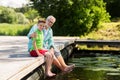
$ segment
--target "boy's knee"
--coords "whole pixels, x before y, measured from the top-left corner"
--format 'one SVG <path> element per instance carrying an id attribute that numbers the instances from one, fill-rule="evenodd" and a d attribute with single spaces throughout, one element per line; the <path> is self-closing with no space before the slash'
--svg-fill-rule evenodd
<path id="1" fill-rule="evenodd" d="M 48 52 L 46 52 L 45 56 L 48 57 L 52 58 L 52 55 Z"/>

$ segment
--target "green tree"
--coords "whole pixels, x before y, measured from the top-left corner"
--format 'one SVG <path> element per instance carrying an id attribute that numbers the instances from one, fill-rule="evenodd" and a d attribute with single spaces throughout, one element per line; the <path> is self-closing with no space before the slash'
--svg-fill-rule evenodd
<path id="1" fill-rule="evenodd" d="M 17 15 L 17 22 L 18 24 L 22 24 L 29 23 L 28 19 L 25 17 L 23 13 L 16 13 Z"/>
<path id="2" fill-rule="evenodd" d="M 0 10 L 0 19 L 1 17 L 0 23 L 16 23 L 17 19 L 16 12 L 15 13 L 14 9 L 8 8 L 3 8 L 1 12 Z"/>
<path id="3" fill-rule="evenodd" d="M 106 8 L 107 10 L 110 14 L 112 18 L 116 17 L 120 17 L 120 0 L 104 0 L 107 4 L 106 3 Z"/>
<path id="4" fill-rule="evenodd" d="M 35 9 L 39 12 L 41 16 L 46 17 L 51 14 L 57 18 L 57 20 L 53 28 L 54 32 L 54 35 L 69 35 L 74 36 L 79 35 L 83 35 L 90 32 L 91 31 L 98 28 L 98 25 L 102 22 L 109 21 L 109 17 L 110 17 L 108 13 L 106 12 L 105 3 L 104 4 L 103 0 L 31 0 L 33 3 Z"/>
<path id="5" fill-rule="evenodd" d="M 16 13 L 17 12 L 20 12 L 24 14 L 24 13 L 28 11 L 31 7 L 30 8 L 27 4 L 26 6 L 24 6 L 20 8 L 15 8 Z"/>
<path id="6" fill-rule="evenodd" d="M 26 18 L 28 18 L 30 22 L 33 22 L 34 19 L 39 16 L 38 11 L 34 9 L 30 8 L 32 9 L 30 9 L 26 12 L 25 13 Z"/>

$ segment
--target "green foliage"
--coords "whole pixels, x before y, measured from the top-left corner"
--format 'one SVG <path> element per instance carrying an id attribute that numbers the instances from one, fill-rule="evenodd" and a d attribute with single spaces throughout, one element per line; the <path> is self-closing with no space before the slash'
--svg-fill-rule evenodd
<path id="1" fill-rule="evenodd" d="M 18 35 L 21 36 L 26 36 L 30 29 L 32 25 L 32 24 L 27 25 L 26 23 L 26 25 L 18 24 L 12 24 L 2 23 L 4 24 L 0 24 L 0 35 L 9 35 L 14 36 Z"/>
<path id="2" fill-rule="evenodd" d="M 34 19 L 38 17 L 39 17 L 39 15 L 38 11 L 31 7 L 32 6 L 27 5 L 21 8 L 16 8 L 15 10 L 16 12 L 23 13 L 28 20 L 30 21 L 28 22 L 32 22 L 30 23 L 34 22 Z"/>
<path id="3" fill-rule="evenodd" d="M 120 23 L 118 22 L 113 22 L 109 23 L 102 23 L 101 27 L 97 30 L 91 32 L 87 35 L 79 37 L 82 39 L 86 39 L 99 40 L 120 40 Z M 108 27 L 109 27 L 109 28 L 108 29 Z"/>
<path id="4" fill-rule="evenodd" d="M 29 9 L 26 13 L 25 11 L 25 15 L 32 23 L 34 19 L 39 16 L 38 11 L 37 11 L 34 9 Z"/>
<path id="5" fill-rule="evenodd" d="M 0 18 L 0 23 L 4 23 L 2 22 L 7 23 L 16 23 L 17 20 L 16 13 L 14 10 L 15 9 L 7 8 L 2 8 L 2 10 L 0 12 L 0 16 L 1 20 Z"/>
<path id="6" fill-rule="evenodd" d="M 120 0 L 103 0 L 107 3 L 106 8 L 107 10 L 110 14 L 112 18 L 120 17 Z"/>
<path id="7" fill-rule="evenodd" d="M 25 6 L 20 8 L 17 8 L 13 9 L 17 12 L 20 12 L 24 14 L 26 12 L 30 9 L 30 6 L 26 5 Z"/>
<path id="8" fill-rule="evenodd" d="M 17 23 L 20 24 L 24 24 L 29 23 L 28 18 L 27 20 L 23 13 L 16 13 L 17 15 Z"/>
<path id="9" fill-rule="evenodd" d="M 110 17 L 108 13 L 106 12 L 105 7 L 105 2 L 104 4 L 103 0 L 51 0 L 53 1 L 49 0 L 30 0 L 33 1 L 34 7 L 36 9 L 37 9 L 41 16 L 46 17 L 51 14 L 57 18 L 56 24 L 53 26 L 57 26 L 55 27 L 53 27 L 54 33 L 54 35 L 68 35 L 73 36 L 80 35 L 84 35 L 97 28 L 98 28 L 99 24 L 102 22 L 109 21 L 109 17 Z"/>
<path id="10" fill-rule="evenodd" d="M 15 10 L 11 8 L 4 7 L 0 7 L 0 23 L 14 23 L 18 24 L 16 23 L 20 24 L 24 24 L 29 23 L 28 19 L 25 17 L 23 13 L 19 12 L 15 12 Z"/>

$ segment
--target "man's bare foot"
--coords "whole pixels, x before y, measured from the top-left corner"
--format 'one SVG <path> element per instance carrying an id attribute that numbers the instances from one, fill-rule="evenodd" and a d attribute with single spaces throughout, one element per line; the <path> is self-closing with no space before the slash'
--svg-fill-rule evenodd
<path id="1" fill-rule="evenodd" d="M 75 64 L 71 64 L 73 65 L 70 65 L 63 70 L 66 72 L 68 72 L 72 71 L 75 66 Z"/>

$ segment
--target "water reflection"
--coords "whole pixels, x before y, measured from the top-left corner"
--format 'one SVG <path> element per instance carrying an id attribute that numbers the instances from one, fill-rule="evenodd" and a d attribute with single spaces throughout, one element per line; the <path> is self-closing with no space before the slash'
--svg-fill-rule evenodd
<path id="1" fill-rule="evenodd" d="M 101 55 L 94 57 L 87 57 L 75 58 L 71 58 L 68 62 L 68 64 L 74 63 L 76 66 L 72 72 L 68 73 L 58 73 L 56 77 L 49 79 L 45 79 L 48 80 L 120 80 L 120 55 L 116 55 L 104 54 L 106 55 Z"/>

